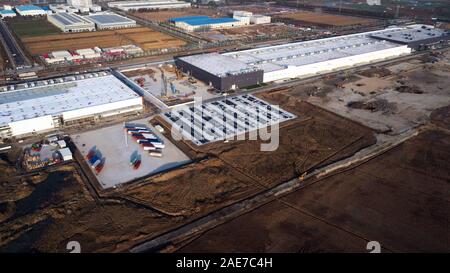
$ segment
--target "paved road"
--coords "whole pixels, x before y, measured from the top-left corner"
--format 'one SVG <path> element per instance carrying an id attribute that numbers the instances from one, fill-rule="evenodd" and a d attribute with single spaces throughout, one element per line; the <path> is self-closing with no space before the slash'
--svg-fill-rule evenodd
<path id="1" fill-rule="evenodd" d="M 29 60 L 28 60 L 23 52 L 20 47 L 15 40 L 13 36 L 4 22 L 0 20 L 0 29 L 1 39 L 10 60 L 14 68 L 21 68 L 29 66 L 30 64 Z"/>

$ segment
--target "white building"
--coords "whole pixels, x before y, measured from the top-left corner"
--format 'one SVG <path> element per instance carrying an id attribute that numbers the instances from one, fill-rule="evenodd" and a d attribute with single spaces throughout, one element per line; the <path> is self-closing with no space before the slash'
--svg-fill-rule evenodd
<path id="1" fill-rule="evenodd" d="M 162 9 L 169 9 L 190 8 L 191 4 L 187 2 L 175 0 L 144 0 L 142 1 L 126 1 L 108 2 L 108 6 L 112 8 L 116 8 L 125 11 L 147 10 Z"/>
<path id="2" fill-rule="evenodd" d="M 84 7 L 89 7 L 93 5 L 92 2 L 92 0 L 67 0 L 67 4 L 68 4 L 75 7 L 81 6 Z"/>
<path id="3" fill-rule="evenodd" d="M 189 32 L 206 29 L 222 29 L 243 26 L 247 25 L 245 22 L 237 19 L 231 18 L 213 18 L 206 16 L 186 16 L 184 17 L 172 18 L 168 20 L 177 27 Z"/>
<path id="4" fill-rule="evenodd" d="M 252 12 L 244 11 L 233 11 L 233 19 L 234 17 L 234 16 L 243 17 L 250 17 L 254 14 Z"/>
<path id="5" fill-rule="evenodd" d="M 89 8 L 91 12 L 101 12 L 102 10 L 101 6 L 97 5 L 91 5 L 93 6 L 89 6 L 91 7 Z"/>
<path id="6" fill-rule="evenodd" d="M 81 121 L 93 121 L 106 117 L 143 110 L 143 101 L 141 97 L 116 77 L 108 72 L 98 72 L 100 73 L 85 74 L 29 83 L 27 87 L 21 88 L 8 86 L 8 91 L 0 92 L 0 134 L 0 138 L 18 137 L 55 130 L 62 124 L 66 125 L 75 124 Z"/>
<path id="7" fill-rule="evenodd" d="M 270 16 L 255 14 L 251 13 L 253 12 L 241 11 L 233 11 L 233 18 L 244 22 L 247 24 L 266 24 L 271 22 L 271 18 Z"/>
<path id="8" fill-rule="evenodd" d="M 47 13 L 46 11 L 41 8 L 37 6 L 31 5 L 23 5 L 19 6 L 16 6 L 15 9 L 18 14 L 22 16 L 33 16 L 46 15 Z"/>
<path id="9" fill-rule="evenodd" d="M 86 18 L 95 24 L 95 25 L 99 30 L 106 29 L 115 29 L 124 28 L 135 27 L 137 26 L 136 21 L 120 15 L 112 13 L 104 13 L 100 14 L 95 14 L 84 17 Z"/>
<path id="10" fill-rule="evenodd" d="M 233 15 L 233 19 L 236 19 L 240 21 L 245 25 L 250 25 L 250 21 L 251 17 L 249 16 Z"/>
<path id="11" fill-rule="evenodd" d="M 253 24 L 267 24 L 271 23 L 271 18 L 270 16 L 262 15 L 252 15 L 250 18 L 250 23 Z"/>
<path id="12" fill-rule="evenodd" d="M 71 13 L 55 13 L 47 16 L 48 21 L 60 29 L 64 32 L 73 32 L 94 31 L 95 29 L 95 24 L 89 20 L 86 19 L 81 16 Z"/>

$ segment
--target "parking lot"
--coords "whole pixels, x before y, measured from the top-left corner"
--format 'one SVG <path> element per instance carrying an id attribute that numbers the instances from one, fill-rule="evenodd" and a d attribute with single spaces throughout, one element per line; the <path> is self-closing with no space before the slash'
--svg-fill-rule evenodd
<path id="1" fill-rule="evenodd" d="M 164 142 L 165 146 L 162 152 L 163 156 L 159 158 L 150 156 L 148 151 L 144 151 L 142 147 L 133 139 L 126 132 L 121 124 L 73 135 L 72 139 L 84 157 L 88 154 L 91 149 L 95 148 L 105 160 L 104 169 L 96 176 L 103 188 L 110 188 L 132 180 L 141 177 L 156 173 L 191 162 L 190 159 L 180 150 L 148 123 L 148 120 L 138 120 L 133 122 L 147 127 Z M 137 153 L 141 158 L 141 165 L 138 170 L 134 169 L 130 161 Z"/>

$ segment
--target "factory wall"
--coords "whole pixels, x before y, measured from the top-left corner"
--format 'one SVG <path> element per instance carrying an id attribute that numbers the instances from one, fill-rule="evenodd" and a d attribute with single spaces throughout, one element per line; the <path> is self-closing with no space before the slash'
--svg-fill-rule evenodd
<path id="1" fill-rule="evenodd" d="M 53 120 L 53 117 L 50 115 L 46 115 L 48 116 L 44 116 L 30 119 L 13 122 L 9 124 L 10 129 L 12 134 L 12 136 L 16 136 L 20 135 L 29 134 L 34 132 L 38 133 L 42 131 L 45 131 L 54 129 L 55 127 Z"/>
<path id="2" fill-rule="evenodd" d="M 256 71 L 235 75 L 231 75 L 226 77 L 222 77 L 220 82 L 220 86 L 219 90 L 224 91 L 240 88 L 242 88 L 258 84 L 263 82 L 264 72 L 261 70 L 257 71 Z"/>
<path id="3" fill-rule="evenodd" d="M 231 75 L 224 77 L 219 77 L 180 59 L 176 58 L 175 61 L 176 66 L 184 72 L 189 74 L 201 81 L 221 91 L 225 91 L 230 90 L 236 88 L 241 88 L 249 86 L 258 84 L 263 82 L 264 73 L 262 70 L 249 72 L 236 75 Z"/>
<path id="4" fill-rule="evenodd" d="M 143 104 L 142 97 L 137 97 L 135 98 L 101 105 L 73 110 L 65 112 L 62 115 L 64 122 L 67 121 L 79 119 L 94 115 L 98 115 L 102 113 L 108 113 L 108 115 L 114 115 L 110 112 L 115 112 L 115 114 L 119 114 L 125 112 L 127 112 L 127 108 L 132 108 L 131 112 L 139 108 L 140 105 L 140 109 L 143 109 Z"/>
<path id="5" fill-rule="evenodd" d="M 371 52 L 363 54 L 321 62 L 300 66 L 289 66 L 286 69 L 269 72 L 264 73 L 264 78 L 263 82 L 270 82 L 279 80 L 299 77 L 323 73 L 354 66 L 366 64 L 374 61 L 381 60 L 411 53 L 411 48 L 408 48 L 406 45 L 393 48 Z"/>

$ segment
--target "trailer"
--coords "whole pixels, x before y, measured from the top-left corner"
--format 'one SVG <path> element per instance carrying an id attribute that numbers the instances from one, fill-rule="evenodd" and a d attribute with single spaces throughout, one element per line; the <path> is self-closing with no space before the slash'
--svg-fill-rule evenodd
<path id="1" fill-rule="evenodd" d="M 88 160 L 91 165 L 92 165 L 97 161 L 100 159 L 98 155 L 94 155 Z"/>
<path id="2" fill-rule="evenodd" d="M 162 151 L 162 149 L 155 149 L 157 150 L 149 151 L 149 155 L 155 157 L 161 157 L 163 156 Z"/>
<path id="3" fill-rule="evenodd" d="M 102 160 L 101 159 L 97 159 L 99 160 L 95 161 L 94 165 L 93 163 L 91 167 L 94 169 L 100 164 L 101 164 Z"/>

